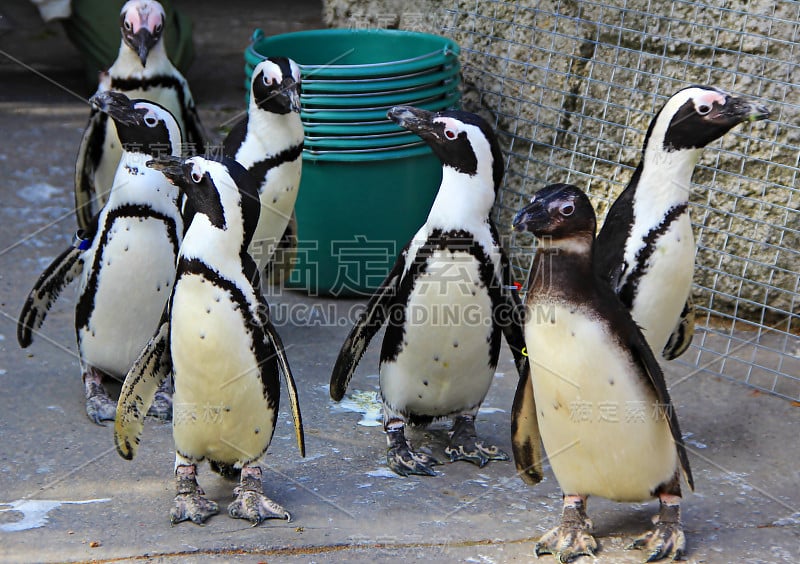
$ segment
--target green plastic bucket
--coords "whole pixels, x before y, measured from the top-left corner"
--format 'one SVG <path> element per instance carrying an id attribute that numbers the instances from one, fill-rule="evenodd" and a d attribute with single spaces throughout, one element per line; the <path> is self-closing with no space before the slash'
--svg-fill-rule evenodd
<path id="1" fill-rule="evenodd" d="M 369 295 L 381 284 L 402 249 L 426 219 L 441 181 L 441 164 L 425 142 L 389 121 L 385 112 L 394 105 L 408 104 L 434 111 L 457 107 L 460 100 L 458 46 L 452 40 L 435 35 L 393 30 L 332 30 L 303 31 L 265 38 L 258 29 L 245 53 L 247 90 L 254 67 L 267 56 L 284 56 L 293 59 L 300 67 L 303 84 L 301 117 L 306 131 L 302 178 L 295 207 L 298 227 L 298 246 L 294 269 L 284 283 L 287 287 L 315 294 L 342 296 Z"/>

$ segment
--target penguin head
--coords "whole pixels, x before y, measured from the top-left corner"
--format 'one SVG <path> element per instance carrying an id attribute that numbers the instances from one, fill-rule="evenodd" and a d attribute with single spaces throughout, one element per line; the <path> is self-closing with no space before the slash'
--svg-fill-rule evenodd
<path id="1" fill-rule="evenodd" d="M 161 39 L 164 29 L 166 18 L 164 10 L 161 4 L 154 0 L 129 0 L 122 8 L 120 15 L 120 26 L 123 42 L 138 55 L 143 68 L 146 64 L 149 52 Z"/>
<path id="2" fill-rule="evenodd" d="M 661 150 L 668 152 L 678 151 L 686 149 L 701 149 L 723 135 L 738 124 L 747 121 L 756 121 L 768 118 L 770 113 L 766 107 L 753 101 L 737 97 L 711 86 L 699 86 L 695 85 L 680 90 L 670 98 L 651 122 L 645 143 L 646 149 L 650 144 L 657 143 Z"/>
<path id="3" fill-rule="evenodd" d="M 181 136 L 180 129 L 173 115 L 164 107 L 154 102 L 140 99 L 131 100 L 124 93 L 113 91 L 106 91 L 97 94 L 90 99 L 92 106 L 107 115 L 114 121 L 118 136 L 124 149 L 129 152 L 157 155 L 163 154 L 179 156 L 181 148 Z"/>
<path id="4" fill-rule="evenodd" d="M 499 190 L 504 171 L 503 159 L 499 144 L 493 130 L 485 120 L 476 114 L 455 110 L 432 112 L 410 106 L 395 106 L 388 111 L 388 117 L 397 124 L 415 133 L 427 142 L 444 166 L 471 177 L 482 176 L 492 183 L 495 193 Z"/>
<path id="5" fill-rule="evenodd" d="M 195 156 L 184 160 L 173 157 L 161 158 L 147 162 L 148 167 L 158 170 L 185 195 L 195 215 L 191 221 L 193 226 L 200 215 L 206 216 L 208 225 L 219 231 L 234 231 L 236 226 L 240 226 L 244 249 L 248 246 L 255 230 L 260 212 L 260 201 L 256 182 L 243 166 L 233 159 L 226 157 L 215 158 Z"/>
<path id="6" fill-rule="evenodd" d="M 591 202 L 584 192 L 575 186 L 568 184 L 551 184 L 538 191 L 527 205 L 516 214 L 513 220 L 512 228 L 517 231 L 528 231 L 541 240 L 546 240 L 556 247 L 573 247 L 572 242 L 584 247 L 587 242 L 590 249 L 595 236 L 596 218 Z"/>
<path id="7" fill-rule="evenodd" d="M 292 60 L 285 57 L 270 57 L 259 63 L 253 70 L 251 84 L 251 99 L 257 107 L 268 112 L 278 114 L 286 114 L 300 111 L 300 101 L 301 79 L 299 66 Z"/>

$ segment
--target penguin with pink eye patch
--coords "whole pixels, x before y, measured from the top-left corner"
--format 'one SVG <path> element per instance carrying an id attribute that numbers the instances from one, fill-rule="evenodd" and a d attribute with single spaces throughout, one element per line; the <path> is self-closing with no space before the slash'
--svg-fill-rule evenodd
<path id="1" fill-rule="evenodd" d="M 294 61 L 285 57 L 269 57 L 255 67 L 252 74 L 248 113 L 233 127 L 223 143 L 224 154 L 239 162 L 257 181 L 261 210 L 259 220 L 249 251 L 258 265 L 259 272 L 270 271 L 273 257 L 280 248 L 275 262 L 280 263 L 296 244 L 297 225 L 294 209 L 301 177 L 304 134 L 300 113 L 300 98 L 301 80 L 300 69 Z"/>
<path id="2" fill-rule="evenodd" d="M 596 241 L 594 265 L 598 274 L 610 284 L 643 332 L 644 336 L 656 355 L 671 360 L 682 354 L 691 343 L 694 324 L 694 310 L 690 294 L 694 267 L 695 247 L 689 208 L 692 174 L 704 148 L 741 123 L 769 118 L 769 110 L 756 102 L 729 94 L 712 86 L 690 86 L 675 93 L 654 117 L 645 136 L 642 157 L 628 185 L 610 208 Z"/>
<path id="3" fill-rule="evenodd" d="M 527 372 L 519 299 L 511 286 L 511 269 L 490 214 L 504 171 L 503 157 L 494 132 L 480 116 L 462 111 L 431 112 L 408 106 L 396 106 L 388 112 L 390 119 L 424 139 L 442 163 L 442 181 L 426 222 L 402 251 L 390 273 L 373 296 L 341 348 L 330 381 L 331 398 L 341 401 L 355 368 L 375 333 L 385 324 L 386 330 L 380 354 L 379 379 L 389 468 L 399 474 L 434 475 L 438 461 L 428 453 L 414 450 L 405 436 L 405 425 L 426 424 L 436 419 L 450 418 L 454 421 L 445 453 L 452 461 L 465 460 L 481 467 L 493 460 L 509 460 L 505 452 L 477 437 L 474 420 L 494 378 L 503 334 L 513 354 L 521 376 Z"/>
<path id="4" fill-rule="evenodd" d="M 118 57 L 107 72 L 102 74 L 96 95 L 111 90 L 123 93 L 130 98 L 149 100 L 166 108 L 174 117 L 180 129 L 183 147 L 193 153 L 204 154 L 208 136 L 201 122 L 187 81 L 169 60 L 163 39 L 166 14 L 160 3 L 155 0 L 130 0 L 122 8 L 120 14 L 121 41 Z M 78 227 L 86 230 L 107 200 L 123 150 L 113 120 L 95 108 L 91 114 L 79 148 L 75 171 L 75 199 Z"/>

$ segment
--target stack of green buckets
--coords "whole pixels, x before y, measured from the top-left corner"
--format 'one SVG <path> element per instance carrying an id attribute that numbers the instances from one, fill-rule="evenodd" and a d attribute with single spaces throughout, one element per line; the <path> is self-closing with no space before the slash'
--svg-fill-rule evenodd
<path id="1" fill-rule="evenodd" d="M 394 105 L 411 105 L 434 111 L 457 107 L 460 100 L 459 45 L 444 37 L 408 31 L 331 29 L 298 32 L 267 37 L 258 29 L 245 53 L 248 90 L 253 68 L 267 56 L 287 56 L 299 64 L 302 76 L 301 115 L 305 130 L 302 179 L 296 205 L 299 236 L 297 263 L 286 285 L 315 294 L 346 295 L 366 295 L 379 286 L 403 246 L 424 222 L 441 180 L 441 164 L 420 138 L 392 123 L 385 114 Z"/>

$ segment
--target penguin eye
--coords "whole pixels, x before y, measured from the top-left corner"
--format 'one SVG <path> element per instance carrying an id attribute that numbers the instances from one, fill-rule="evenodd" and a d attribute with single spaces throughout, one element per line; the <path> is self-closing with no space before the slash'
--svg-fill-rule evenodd
<path id="1" fill-rule="evenodd" d="M 149 114 L 145 116 L 144 120 L 145 124 L 149 127 L 155 127 L 158 122 L 158 120 L 154 115 L 150 114 Z"/>
<path id="2" fill-rule="evenodd" d="M 132 25 L 130 21 L 126 20 L 124 22 L 124 28 L 128 31 L 132 31 Z"/>
<path id="3" fill-rule="evenodd" d="M 696 108 L 697 113 L 701 115 L 707 115 L 711 110 L 711 106 L 710 106 L 706 104 L 703 104 Z"/>
<path id="4" fill-rule="evenodd" d="M 450 129 L 445 129 L 444 133 L 446 138 L 452 140 L 456 138 L 457 134 L 454 130 Z"/>
<path id="5" fill-rule="evenodd" d="M 162 30 L 163 26 L 162 24 L 157 24 L 154 29 L 154 34 L 160 34 Z"/>
<path id="6" fill-rule="evenodd" d="M 566 203 L 561 206 L 559 212 L 560 210 L 561 215 L 567 217 L 573 214 L 575 209 L 573 204 L 571 203 Z"/>
<path id="7" fill-rule="evenodd" d="M 198 184 L 200 183 L 203 177 L 201 173 L 196 171 L 192 171 L 191 176 L 192 181 Z"/>

